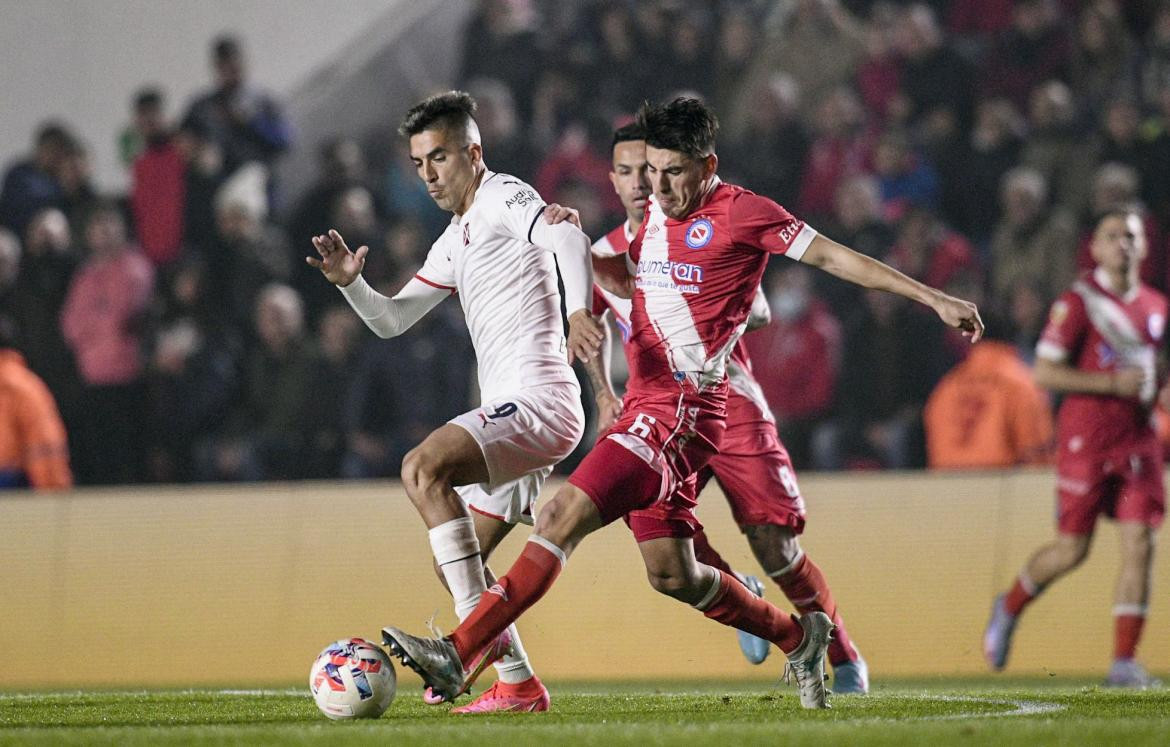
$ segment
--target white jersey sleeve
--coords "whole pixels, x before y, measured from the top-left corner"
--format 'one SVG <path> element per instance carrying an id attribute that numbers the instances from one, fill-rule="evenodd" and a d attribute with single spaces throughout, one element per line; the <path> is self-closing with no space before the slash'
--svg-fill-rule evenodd
<path id="1" fill-rule="evenodd" d="M 497 174 L 482 185 L 484 203 L 500 230 L 506 235 L 551 252 L 555 255 L 565 288 L 566 314 L 571 315 L 582 308 L 588 310 L 591 304 L 592 274 L 589 251 L 590 240 L 579 228 L 567 222 L 552 226 L 543 221 L 544 201 L 531 186 L 509 175 Z"/>
<path id="2" fill-rule="evenodd" d="M 499 228 L 504 234 L 516 239 L 532 243 L 532 230 L 542 215 L 545 203 L 532 187 L 523 182 L 504 174 L 498 174 L 482 185 L 488 214 L 495 220 Z"/>
<path id="3" fill-rule="evenodd" d="M 428 253 L 423 266 L 415 275 L 416 279 L 436 288 L 446 290 L 453 293 L 457 290 L 453 262 L 448 249 L 443 246 L 443 242 L 441 240 L 434 243 Z"/>

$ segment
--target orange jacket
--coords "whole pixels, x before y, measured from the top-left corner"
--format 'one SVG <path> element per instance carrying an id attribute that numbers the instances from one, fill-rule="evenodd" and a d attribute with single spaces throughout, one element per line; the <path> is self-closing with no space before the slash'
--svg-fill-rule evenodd
<path id="1" fill-rule="evenodd" d="M 1021 360 L 1012 344 L 985 340 L 974 347 L 967 359 L 943 377 L 929 398 L 924 413 L 929 466 L 933 468 L 994 468 L 1047 461 L 1053 437 L 1053 416 L 1048 396 L 1034 384 L 1030 368 Z"/>
<path id="2" fill-rule="evenodd" d="M 44 382 L 28 368 L 22 355 L 12 350 L 0 350 L 0 486 L 9 487 L 28 485 L 36 489 L 65 489 L 74 485 L 69 463 L 65 430 L 53 397 Z"/>

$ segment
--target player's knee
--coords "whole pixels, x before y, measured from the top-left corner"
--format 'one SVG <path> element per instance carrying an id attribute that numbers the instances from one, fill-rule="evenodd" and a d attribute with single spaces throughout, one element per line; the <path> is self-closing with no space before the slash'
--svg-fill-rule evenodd
<path id="1" fill-rule="evenodd" d="M 647 568 L 647 576 L 651 586 L 660 593 L 678 599 L 683 599 L 690 596 L 691 584 L 684 574 L 665 570 L 658 570 Z"/>
<path id="2" fill-rule="evenodd" d="M 1089 538 L 1080 536 L 1066 537 L 1059 545 L 1059 555 L 1062 566 L 1066 569 L 1070 569 L 1080 565 L 1088 557 L 1090 546 Z"/>
<path id="3" fill-rule="evenodd" d="M 567 543 L 573 532 L 575 511 L 572 491 L 562 487 L 550 501 L 541 508 L 535 522 L 534 530 L 536 534 L 562 547 Z"/>
<path id="4" fill-rule="evenodd" d="M 416 447 L 407 453 L 402 462 L 401 477 L 409 495 L 413 501 L 417 501 L 420 497 L 426 494 L 427 489 L 442 480 L 441 465 L 429 452 L 421 447 Z"/>

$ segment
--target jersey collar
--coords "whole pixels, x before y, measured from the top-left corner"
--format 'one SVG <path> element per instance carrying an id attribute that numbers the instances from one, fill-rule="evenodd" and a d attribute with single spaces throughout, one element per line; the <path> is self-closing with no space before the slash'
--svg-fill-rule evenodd
<path id="1" fill-rule="evenodd" d="M 1136 298 L 1139 292 L 1140 286 L 1140 282 L 1131 287 L 1124 295 L 1119 293 L 1113 286 L 1107 272 L 1101 266 L 1094 269 L 1092 276 L 1095 283 L 1108 293 L 1119 298 L 1127 304 L 1133 302 Z"/>

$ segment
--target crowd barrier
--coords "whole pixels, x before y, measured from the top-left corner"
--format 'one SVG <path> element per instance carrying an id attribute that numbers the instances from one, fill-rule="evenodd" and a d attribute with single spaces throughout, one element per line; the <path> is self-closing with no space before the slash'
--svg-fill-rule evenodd
<path id="1" fill-rule="evenodd" d="M 333 639 L 351 636 L 379 637 L 380 626 L 392 624 L 421 633 L 432 613 L 443 630 L 455 623 L 450 602 L 433 573 L 425 531 L 398 482 L 245 485 L 241 486 L 92 489 L 67 494 L 10 496 L 0 500 L 0 524 L 6 531 L 0 550 L 0 661 L 0 689 L 167 686 L 241 687 L 300 683 L 316 653 Z M 980 636 L 993 594 L 1006 588 L 1031 549 L 1052 535 L 1053 477 L 1048 470 L 1002 473 L 805 475 L 801 485 L 810 509 L 803 545 L 828 576 L 853 638 L 869 661 L 873 676 L 965 676 L 983 673 Z M 733 632 L 650 589 L 629 531 L 619 522 L 584 541 L 551 593 L 524 617 L 519 628 L 537 671 L 549 679 L 779 678 L 782 657 L 753 668 L 740 657 Z M 1085 564 L 1033 605 L 1018 632 L 1010 673 L 1075 675 L 1104 673 L 1112 652 L 1112 585 L 1118 568 L 1115 529 L 1105 523 Z M 1170 671 L 1170 560 L 1158 553 L 1149 621 L 1140 655 L 1153 670 Z M 716 548 L 739 570 L 759 572 L 715 485 L 704 492 L 699 513 Z M 501 574 L 516 556 L 529 530 L 521 525 L 499 550 L 491 565 Z M 787 607 L 779 589 L 769 583 L 766 597 Z"/>

